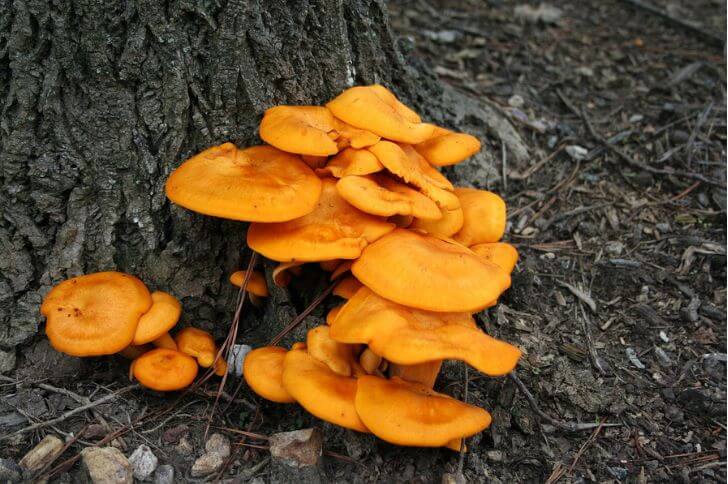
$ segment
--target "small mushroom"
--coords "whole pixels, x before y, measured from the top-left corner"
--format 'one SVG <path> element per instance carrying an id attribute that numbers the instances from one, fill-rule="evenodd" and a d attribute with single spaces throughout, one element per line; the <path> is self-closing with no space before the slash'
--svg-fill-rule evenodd
<path id="1" fill-rule="evenodd" d="M 355 402 L 356 410 L 364 425 L 379 438 L 396 445 L 424 447 L 441 447 L 446 446 L 456 439 L 471 436 L 487 428 L 492 420 L 490 414 L 483 409 L 458 401 L 447 395 L 438 393 L 422 385 L 408 382 L 396 377 L 387 379 L 371 375 L 358 378 Z"/>
<path id="2" fill-rule="evenodd" d="M 443 209 L 441 212 L 441 218 L 435 220 L 431 220 L 419 218 L 414 218 L 408 228 L 421 230 L 438 237 L 451 237 L 463 228 L 464 218 L 464 213 L 461 206 L 451 210 Z"/>
<path id="3" fill-rule="evenodd" d="M 212 366 L 217 355 L 218 349 L 211 334 L 198 328 L 188 327 L 179 331 L 175 336 L 175 340 L 179 351 L 197 359 L 198 363 L 201 367 L 208 368 Z"/>
<path id="4" fill-rule="evenodd" d="M 517 249 L 508 243 L 500 242 L 493 242 L 474 245 L 469 248 L 482 258 L 487 261 L 497 265 L 502 268 L 505 272 L 511 273 L 517 263 L 519 256 Z"/>
<path id="5" fill-rule="evenodd" d="M 347 299 L 351 298 L 358 290 L 360 288 L 364 285 L 353 276 L 347 276 L 340 281 L 333 290 L 333 294 L 342 298 Z"/>
<path id="6" fill-rule="evenodd" d="M 472 135 L 461 133 L 457 133 L 436 126 L 431 137 L 424 141 L 415 145 L 414 149 L 421 155 L 431 164 L 435 166 L 447 166 L 456 164 L 466 159 L 480 151 L 481 145 L 480 141 Z"/>
<path id="7" fill-rule="evenodd" d="M 391 364 L 389 368 L 389 377 L 397 377 L 408 382 L 417 383 L 422 385 L 430 389 L 434 387 L 438 375 L 439 375 L 443 360 L 435 360 L 411 365 Z"/>
<path id="8" fill-rule="evenodd" d="M 354 361 L 354 352 L 357 346 L 338 342 L 331 338 L 329 326 L 324 325 L 313 328 L 308 331 L 306 343 L 308 354 L 312 356 L 317 360 L 325 364 L 335 373 L 339 375 L 348 377 L 352 375 L 352 364 Z"/>
<path id="9" fill-rule="evenodd" d="M 336 178 L 341 178 L 345 176 L 351 176 L 355 175 L 362 176 L 379 172 L 385 168 L 374 154 L 367 150 L 361 149 L 346 148 L 335 156 L 331 158 L 325 166 L 316 170 L 316 173 L 320 176 L 332 176 Z"/>
<path id="10" fill-rule="evenodd" d="M 330 309 L 328 313 L 327 312 L 326 321 L 327 325 L 331 326 L 333 322 L 336 318 L 343 305 L 339 305 L 334 307 Z"/>
<path id="11" fill-rule="evenodd" d="M 198 372 L 198 365 L 193 358 L 181 352 L 163 348 L 158 348 L 145 353 L 133 361 L 131 368 L 131 373 L 145 387 L 159 391 L 170 391 L 179 390 L 188 386 L 193 382 Z"/>
<path id="12" fill-rule="evenodd" d="M 296 261 L 301 262 L 337 259 L 356 259 L 364 247 L 392 230 L 394 225 L 374 216 L 364 213 L 352 206 L 340 197 L 336 189 L 335 179 L 328 178 L 323 180 L 323 190 L 319 201 L 313 212 L 292 221 L 280 223 L 251 223 L 247 233 L 247 241 L 250 248 L 273 260 L 281 262 Z"/>
<path id="13" fill-rule="evenodd" d="M 253 271 L 249 279 L 246 287 L 246 291 L 252 303 L 256 306 L 260 306 L 262 303 L 261 299 L 270 296 L 265 278 L 259 271 Z M 244 270 L 233 272 L 229 279 L 232 284 L 238 287 L 242 286 L 246 276 L 246 271 Z"/>
<path id="14" fill-rule="evenodd" d="M 134 276 L 118 272 L 100 272 L 72 278 L 64 281 L 53 287 L 43 301 L 40 311 L 46 318 L 46 332 L 52 346 L 58 351 L 74 356 L 94 356 L 116 354 L 132 344 L 140 317 L 152 307 L 152 297 L 144 284 Z"/>
<path id="15" fill-rule="evenodd" d="M 279 263 L 273 271 L 272 274 L 272 278 L 275 285 L 282 288 L 289 286 L 292 276 L 292 274 L 298 276 L 301 274 L 303 262 L 292 261 L 288 262 Z"/>
<path id="16" fill-rule="evenodd" d="M 362 250 L 361 256 L 353 263 L 352 272 L 357 279 L 382 297 L 410 307 L 441 312 L 475 312 L 491 305 L 510 285 L 510 276 L 499 267 L 484 260 L 465 247 L 453 242 L 403 229 L 396 229 Z"/>
<path id="17" fill-rule="evenodd" d="M 427 140 L 432 134 L 435 127 L 430 124 L 422 123 L 420 117 L 413 111 L 403 104 L 388 90 L 379 84 L 370 86 L 360 86 L 349 88 L 332 100 L 326 105 L 337 118 L 355 127 L 370 131 L 384 138 L 405 143 L 417 143 Z"/>
<path id="18" fill-rule="evenodd" d="M 369 348 L 365 348 L 359 357 L 359 362 L 361 366 L 367 374 L 374 374 L 379 368 L 383 360 L 383 358 L 375 353 Z"/>
<path id="19" fill-rule="evenodd" d="M 457 242 L 467 246 L 483 243 L 496 242 L 503 236 L 506 224 L 506 205 L 502 198 L 490 191 L 467 188 L 456 188 L 455 193 L 459 199 L 463 212 L 463 226 L 453 237 Z"/>
<path id="20" fill-rule="evenodd" d="M 387 176 L 377 174 L 365 176 L 347 176 L 340 178 L 336 185 L 339 194 L 348 202 L 364 212 L 385 217 L 396 215 L 412 215 L 420 219 L 435 220 L 442 218 L 442 213 L 434 201 L 414 189 Z"/>
<path id="21" fill-rule="evenodd" d="M 137 358 L 143 354 L 155 348 L 149 344 L 144 345 L 138 345 L 140 346 L 131 345 L 121 350 L 118 354 L 126 359 L 133 360 Z"/>
<path id="22" fill-rule="evenodd" d="M 336 121 L 333 115 L 326 107 L 314 106 L 288 106 L 282 105 L 270 108 L 265 112 L 259 127 L 260 137 L 267 143 L 283 151 L 305 155 L 316 156 L 326 156 L 336 154 L 338 150 L 337 144 L 329 134 L 336 128 Z"/>
<path id="23" fill-rule="evenodd" d="M 234 220 L 258 222 L 283 222 L 304 216 L 315 208 L 321 192 L 321 181 L 299 156 L 284 152 L 271 146 L 256 146 L 240 150 L 230 142 L 207 149 L 187 160 L 170 175 L 165 186 L 167 196 L 173 203 L 199 213 Z"/>
<path id="24" fill-rule="evenodd" d="M 169 333 L 165 333 L 151 342 L 156 347 L 169 349 L 177 351 L 178 349 L 175 341 Z"/>
<path id="25" fill-rule="evenodd" d="M 282 380 L 284 387 L 293 398 L 304 408 L 316 417 L 343 427 L 363 432 L 369 432 L 359 417 L 355 408 L 354 401 L 357 390 L 357 379 L 336 374 L 325 364 L 319 361 L 302 349 L 293 349 L 285 354 Z"/>
<path id="26" fill-rule="evenodd" d="M 151 294 L 152 304 L 150 308 L 139 320 L 133 340 L 133 345 L 140 345 L 152 342 L 160 338 L 164 338 L 165 334 L 169 338 L 168 331 L 172 329 L 177 323 L 181 315 L 182 310 L 182 306 L 179 300 L 166 292 L 156 291 Z M 163 339 L 159 342 L 163 344 L 167 343 L 167 348 L 169 340 Z"/>
<path id="27" fill-rule="evenodd" d="M 283 366 L 284 359 L 287 352 L 283 347 L 268 346 L 255 349 L 249 352 L 245 357 L 243 371 L 244 377 L 247 383 L 254 392 L 260 396 L 268 400 L 280 403 L 291 403 L 296 401 L 286 390 L 283 386 L 282 380 Z"/>

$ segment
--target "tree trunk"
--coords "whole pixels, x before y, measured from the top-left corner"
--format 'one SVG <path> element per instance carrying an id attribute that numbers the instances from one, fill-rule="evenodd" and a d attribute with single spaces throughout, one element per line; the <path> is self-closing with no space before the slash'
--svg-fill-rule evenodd
<path id="1" fill-rule="evenodd" d="M 321 104 L 351 84 L 383 83 L 432 121 L 451 125 L 460 121 L 482 131 L 483 127 L 503 131 L 515 157 L 526 157 L 514 131 L 495 115 L 448 94 L 426 70 L 413 68 L 400 53 L 382 2 L 374 0 L 263 1 L 129 0 L 125 2 L 96 0 L 55 1 L 41 0 L 0 0 L 0 175 L 2 179 L 0 234 L 0 348 L 9 359 L 13 348 L 33 338 L 41 322 L 38 307 L 45 292 L 58 281 L 81 273 L 117 269 L 138 275 L 152 288 L 166 290 L 183 299 L 186 320 L 202 327 L 226 328 L 236 291 L 227 282 L 227 274 L 240 267 L 246 225 L 202 216 L 167 203 L 163 188 L 167 175 L 187 157 L 213 144 L 230 141 L 242 146 L 258 143 L 257 126 L 264 110 L 276 104 Z M 464 171 L 461 179 L 483 168 L 489 154 Z"/>

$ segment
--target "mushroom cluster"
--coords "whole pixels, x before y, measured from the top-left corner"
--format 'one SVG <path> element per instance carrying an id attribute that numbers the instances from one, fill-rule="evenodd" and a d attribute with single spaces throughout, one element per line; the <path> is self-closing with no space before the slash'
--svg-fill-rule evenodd
<path id="1" fill-rule="evenodd" d="M 323 106 L 276 106 L 266 111 L 259 127 L 260 137 L 268 144 L 240 149 L 230 142 L 210 148 L 185 161 L 166 181 L 166 194 L 173 203 L 202 214 L 248 222 L 247 246 L 280 265 L 272 272 L 275 285 L 285 287 L 305 263 L 317 263 L 339 281 L 333 293 L 347 302 L 330 310 L 325 324 L 309 330 L 306 342 L 295 343 L 290 349 L 274 346 L 255 349 L 244 360 L 244 376 L 252 391 L 273 402 L 298 403 L 318 418 L 401 445 L 459 448 L 461 440 L 486 428 L 491 419 L 487 411 L 432 390 L 443 359 L 461 360 L 487 375 L 500 376 L 512 371 L 522 353 L 515 347 L 484 334 L 472 314 L 494 305 L 507 287 L 519 254 L 513 246 L 500 241 L 506 226 L 506 205 L 498 195 L 485 190 L 455 187 L 437 168 L 457 164 L 480 150 L 478 138 L 428 124 L 381 85 L 351 87 Z M 268 294 L 263 276 L 256 272 L 249 277 L 248 292 L 255 303 Z M 241 287 L 245 272 L 232 274 L 231 282 Z"/>
<path id="2" fill-rule="evenodd" d="M 46 333 L 54 349 L 72 356 L 85 357 L 118 354 L 132 360 L 130 375 L 138 380 L 145 387 L 159 391 L 179 390 L 190 385 L 198 374 L 198 367 L 213 367 L 216 374 L 222 377 L 228 369 L 225 361 L 218 357 L 218 350 L 211 335 L 204 331 L 190 327 L 181 330 L 173 337 L 169 334 L 181 316 L 182 306 L 179 300 L 170 294 L 160 291 L 150 292 L 143 282 L 134 276 L 119 272 L 100 272 L 76 277 L 64 281 L 53 287 L 42 303 L 41 312 L 46 318 Z"/>

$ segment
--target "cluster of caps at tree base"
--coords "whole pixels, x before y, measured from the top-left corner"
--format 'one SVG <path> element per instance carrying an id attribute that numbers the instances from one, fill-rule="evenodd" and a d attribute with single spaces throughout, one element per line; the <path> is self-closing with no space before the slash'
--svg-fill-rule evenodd
<path id="1" fill-rule="evenodd" d="M 228 370 L 225 361 L 218 356 L 219 351 L 211 334 L 191 326 L 180 330 L 172 337 L 169 333 L 181 317 L 182 307 L 180 301 L 170 294 L 160 291 L 150 292 L 143 282 L 134 276 L 119 272 L 100 272 L 67 279 L 53 287 L 42 303 L 41 312 L 46 318 L 46 332 L 51 344 L 56 350 L 73 356 L 84 357 L 118 354 L 132 360 L 130 375 L 146 387 L 158 391 L 180 390 L 190 385 L 198 375 L 198 367 L 211 368 L 220 377 Z"/>
<path id="2" fill-rule="evenodd" d="M 487 428 L 491 417 L 486 411 L 432 390 L 443 359 L 462 360 L 487 375 L 502 376 L 513 370 L 521 354 L 513 345 L 491 338 L 478 328 L 471 314 L 494 305 L 507 287 L 519 254 L 513 246 L 500 242 L 506 226 L 506 205 L 498 195 L 484 190 L 454 187 L 437 168 L 458 163 L 481 150 L 477 138 L 426 123 L 382 85 L 351 87 L 323 106 L 277 106 L 265 111 L 258 133 L 267 144 L 241 149 L 230 143 L 210 148 L 187 160 L 168 177 L 166 194 L 173 203 L 202 214 L 249 222 L 247 246 L 279 264 L 271 277 L 276 285 L 286 286 L 305 263 L 318 263 L 338 282 L 333 294 L 349 301 L 327 313 L 327 324 L 309 330 L 306 342 L 295 343 L 290 349 L 274 346 L 255 349 L 244 360 L 244 376 L 251 389 L 268 400 L 283 403 L 297 402 L 318 418 L 361 432 L 369 432 L 398 445 L 460 448 L 461 439 Z M 253 272 L 247 290 L 257 298 L 268 293 L 262 274 Z M 231 275 L 231 282 L 241 287 L 245 271 Z"/>

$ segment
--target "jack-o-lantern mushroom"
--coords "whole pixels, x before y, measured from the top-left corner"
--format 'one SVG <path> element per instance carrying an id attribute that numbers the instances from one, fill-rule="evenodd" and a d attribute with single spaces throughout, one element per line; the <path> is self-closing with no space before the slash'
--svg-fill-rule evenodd
<path id="1" fill-rule="evenodd" d="M 53 287 L 43 301 L 40 311 L 46 318 L 46 332 L 51 344 L 57 351 L 79 357 L 107 355 L 118 353 L 132 344 L 140 318 L 149 310 L 153 303 L 151 294 L 142 281 L 131 275 L 118 272 L 101 272 L 70 278 Z"/>
<path id="2" fill-rule="evenodd" d="M 264 275 L 257 271 L 253 271 L 250 276 L 246 287 L 246 291 L 250 300 L 254 305 L 259 306 L 262 304 L 261 298 L 269 297 L 268 287 Z M 232 284 L 238 287 L 242 287 L 244 281 L 246 276 L 246 270 L 234 272 L 229 279 Z"/>
<path id="3" fill-rule="evenodd" d="M 159 347 L 176 350 L 176 344 L 168 332 L 175 326 L 181 316 L 182 308 L 180 301 L 170 294 L 160 291 L 156 291 L 151 294 L 153 303 L 150 309 L 140 318 L 134 337 L 133 345 L 142 345 L 148 343 L 152 343 Z"/>
<path id="4" fill-rule="evenodd" d="M 436 127 L 431 137 L 424 141 L 415 145 L 414 149 L 421 155 L 431 164 L 435 166 L 447 166 L 457 164 L 473 155 L 479 151 L 481 147 L 480 141 L 472 135 L 461 133 L 453 132 L 444 128 Z"/>
<path id="5" fill-rule="evenodd" d="M 240 150 L 231 142 L 207 149 L 184 162 L 169 177 L 165 186 L 167 197 L 176 204 L 199 213 L 234 220 L 256 222 L 283 222 L 303 216 L 315 209 L 321 192 L 321 181 L 309 167 L 297 156 L 277 149 L 271 146 L 256 146 Z"/>
<path id="6" fill-rule="evenodd" d="M 222 356 L 216 358 L 219 350 L 211 334 L 205 331 L 192 327 L 188 327 L 179 331 L 175 336 L 175 341 L 179 351 L 196 358 L 198 363 L 201 367 L 208 368 L 214 365 L 215 374 L 221 376 L 225 374 L 227 370 L 227 365 Z"/>
<path id="7" fill-rule="evenodd" d="M 133 361 L 130 373 L 145 387 L 159 391 L 173 391 L 185 388 L 193 382 L 198 372 L 198 364 L 193 358 L 181 352 L 163 348 L 158 348 L 143 354 Z"/>
<path id="8" fill-rule="evenodd" d="M 502 198 L 490 191 L 467 188 L 456 188 L 455 193 L 459 199 L 463 212 L 463 223 L 461 229 L 452 238 L 465 246 L 471 246 L 475 244 L 497 242 L 503 236 L 506 225 L 506 205 Z"/>
<path id="9" fill-rule="evenodd" d="M 510 274 L 512 272 L 518 260 L 519 256 L 517 249 L 510 244 L 502 242 L 493 242 L 474 245 L 469 247 L 475 253 L 485 260 L 497 265 Z"/>
<path id="10" fill-rule="evenodd" d="M 268 346 L 255 349 L 249 352 L 245 357 L 243 365 L 243 375 L 250 388 L 258 395 L 268 400 L 280 403 L 291 403 L 296 401 L 287 391 L 283 386 L 282 378 L 283 368 L 283 362 L 287 351 L 284 347 Z"/>
<path id="11" fill-rule="evenodd" d="M 247 241 L 250 248 L 273 260 L 281 262 L 296 261 L 300 262 L 339 259 L 355 259 L 360 255 L 363 248 L 394 229 L 394 225 L 374 216 L 360 211 L 344 200 L 337 192 L 335 179 L 327 178 L 322 181 L 323 187 L 320 199 L 312 212 L 304 216 L 288 222 L 276 223 L 252 223 L 247 232 Z"/>
<path id="12" fill-rule="evenodd" d="M 365 149 L 360 149 L 346 148 L 330 159 L 326 165 L 322 168 L 317 169 L 316 172 L 319 176 L 332 176 L 336 178 L 341 178 L 347 176 L 364 176 L 382 171 L 384 167 L 374 154 Z"/>

